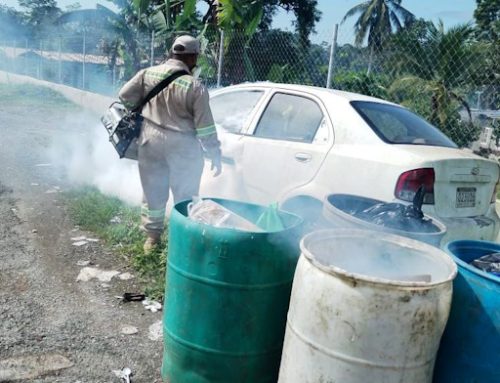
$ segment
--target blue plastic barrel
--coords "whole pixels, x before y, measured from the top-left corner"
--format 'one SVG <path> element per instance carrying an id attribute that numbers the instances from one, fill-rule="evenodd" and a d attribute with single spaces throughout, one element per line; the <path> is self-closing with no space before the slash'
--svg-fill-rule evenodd
<path id="1" fill-rule="evenodd" d="M 484 272 L 469 264 L 474 260 L 488 254 L 500 252 L 500 244 L 494 242 L 462 240 L 449 243 L 446 247 L 447 252 L 453 257 L 458 266 L 458 275 L 454 281 L 452 306 L 448 323 L 442 339 L 436 363 L 434 378 L 434 383 L 489 383 L 500 382 L 500 278 L 490 273 Z"/>

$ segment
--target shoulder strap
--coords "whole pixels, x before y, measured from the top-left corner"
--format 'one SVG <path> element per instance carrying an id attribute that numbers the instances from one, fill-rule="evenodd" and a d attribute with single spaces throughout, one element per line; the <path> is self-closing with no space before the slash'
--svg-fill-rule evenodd
<path id="1" fill-rule="evenodd" d="M 169 76 L 164 79 L 154 87 L 142 101 L 138 106 L 133 109 L 134 112 L 140 112 L 147 103 L 164 89 L 172 82 L 176 80 L 178 77 L 189 74 L 188 72 L 184 70 L 179 71 L 175 72 Z"/>

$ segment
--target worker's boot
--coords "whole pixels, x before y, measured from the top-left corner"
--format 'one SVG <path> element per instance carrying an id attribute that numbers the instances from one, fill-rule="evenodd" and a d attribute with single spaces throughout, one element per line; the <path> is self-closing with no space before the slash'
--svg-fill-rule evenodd
<path id="1" fill-rule="evenodd" d="M 143 247 L 145 255 L 146 254 L 148 254 L 152 252 L 157 249 L 160 243 L 160 235 L 153 235 L 149 234 L 145 242 Z"/>

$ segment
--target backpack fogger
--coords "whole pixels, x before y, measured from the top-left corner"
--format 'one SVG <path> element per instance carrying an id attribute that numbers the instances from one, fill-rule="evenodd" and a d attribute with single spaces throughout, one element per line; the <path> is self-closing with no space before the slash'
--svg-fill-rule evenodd
<path id="1" fill-rule="evenodd" d="M 120 102 L 115 102 L 111 104 L 106 113 L 102 116 L 101 121 L 105 128 L 109 136 L 109 140 L 117 152 L 120 158 L 125 158 L 137 160 L 137 150 L 138 152 L 137 139 L 139 136 L 143 120 L 141 113 L 144 106 L 152 99 L 166 88 L 172 82 L 177 78 L 189 73 L 183 70 L 172 74 L 164 79 L 153 88 L 140 104 L 130 111 Z"/>

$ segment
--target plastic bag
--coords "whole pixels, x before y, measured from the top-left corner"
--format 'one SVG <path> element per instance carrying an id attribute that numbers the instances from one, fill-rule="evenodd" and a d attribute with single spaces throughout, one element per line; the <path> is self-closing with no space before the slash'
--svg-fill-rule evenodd
<path id="1" fill-rule="evenodd" d="M 261 215 L 258 219 L 256 223 L 260 228 L 268 232 L 279 231 L 284 230 L 284 225 L 279 214 L 278 204 L 274 203 L 269 206 Z"/>
<path id="2" fill-rule="evenodd" d="M 483 271 L 488 272 L 496 276 L 500 276 L 500 253 L 492 253 L 479 258 L 471 262 L 471 265 Z"/>
<path id="3" fill-rule="evenodd" d="M 204 200 L 197 198 L 193 198 L 193 202 L 188 205 L 188 217 L 193 220 L 204 224 L 222 228 L 227 228 L 245 231 L 258 232 L 264 231 L 258 226 L 221 205 L 214 201 L 209 199 Z"/>
<path id="4" fill-rule="evenodd" d="M 360 212 L 355 213 L 354 216 L 377 225 L 399 230 L 410 232 L 417 232 L 432 233 L 440 230 L 433 224 L 431 220 L 425 217 L 421 209 L 425 192 L 423 185 L 418 190 L 413 200 L 413 205 L 406 205 L 398 203 L 380 203 L 372 206 Z"/>

